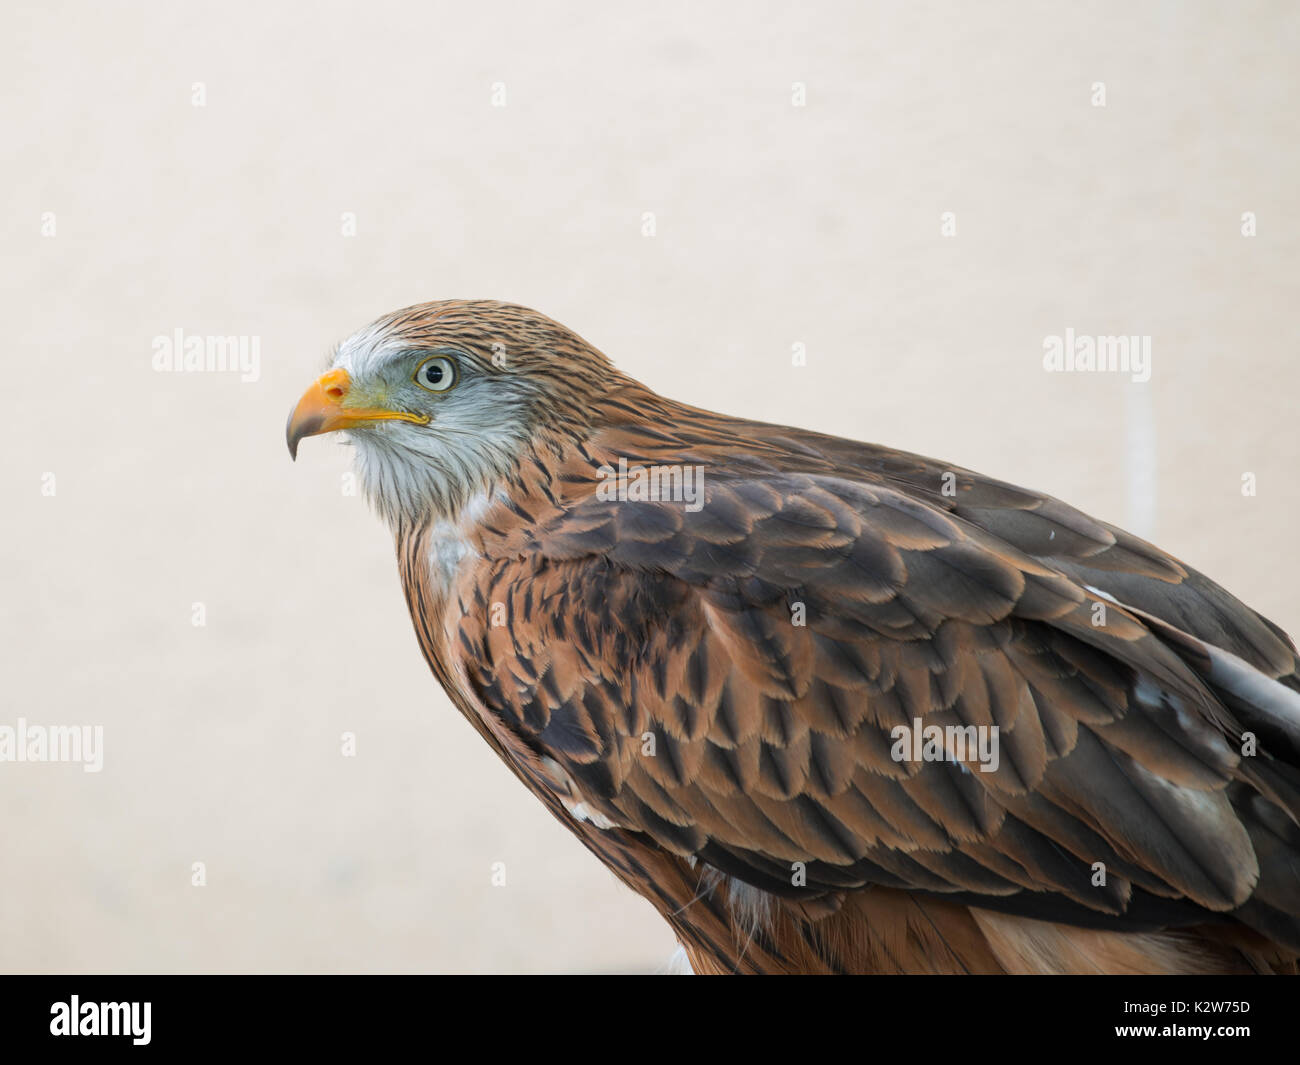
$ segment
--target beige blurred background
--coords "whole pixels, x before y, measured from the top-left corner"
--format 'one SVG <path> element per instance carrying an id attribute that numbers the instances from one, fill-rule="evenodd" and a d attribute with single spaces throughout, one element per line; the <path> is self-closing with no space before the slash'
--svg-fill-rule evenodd
<path id="1" fill-rule="evenodd" d="M 1296 407 L 1300 305 L 1300 10 L 1290 3 L 384 3 L 71 4 L 45 1 L 0 12 L 3 354 L 0 723 L 103 725 L 104 771 L 52 764 L 0 764 L 0 971 L 656 971 L 674 950 L 669 929 L 539 807 L 456 714 L 424 667 L 404 609 L 386 528 L 343 488 L 351 455 L 330 439 L 309 440 L 291 465 L 282 439 L 285 414 L 338 340 L 385 311 L 436 297 L 497 297 L 529 304 L 568 324 L 653 388 L 698 405 L 893 444 L 1042 489 L 1157 541 L 1293 632 L 1300 632 Z M 1065 332 L 1152 336 L 1153 379 L 1043 372 L 1043 338 Z M 174 331 L 259 337 L 261 378 L 152 371 L 153 338 Z M 207 886 L 191 886 L 193 862 L 205 862 Z"/>

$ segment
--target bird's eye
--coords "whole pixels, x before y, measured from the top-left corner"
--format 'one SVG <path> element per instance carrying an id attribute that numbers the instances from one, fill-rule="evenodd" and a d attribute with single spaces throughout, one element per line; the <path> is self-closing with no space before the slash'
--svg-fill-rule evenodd
<path id="1" fill-rule="evenodd" d="M 457 383 L 457 372 L 455 362 L 449 358 L 440 356 L 423 361 L 415 373 L 414 380 L 425 389 L 435 392 L 447 392 Z"/>

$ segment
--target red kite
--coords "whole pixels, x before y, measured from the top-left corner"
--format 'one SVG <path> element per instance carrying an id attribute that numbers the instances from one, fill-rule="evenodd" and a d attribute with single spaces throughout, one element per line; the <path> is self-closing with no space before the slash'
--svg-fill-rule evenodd
<path id="1" fill-rule="evenodd" d="M 664 398 L 621 373 L 598 351 L 563 326 L 519 305 L 445 300 L 392 313 L 349 339 L 291 413 L 286 434 L 292 455 L 304 436 L 347 430 L 368 497 L 394 532 L 401 581 L 424 656 L 452 701 L 533 794 L 672 925 L 696 972 L 1295 972 L 1300 954 L 1300 684 L 1295 646 L 1284 633 L 1207 578 L 1151 545 L 1051 498 L 934 460 L 803 430 L 722 416 Z"/>

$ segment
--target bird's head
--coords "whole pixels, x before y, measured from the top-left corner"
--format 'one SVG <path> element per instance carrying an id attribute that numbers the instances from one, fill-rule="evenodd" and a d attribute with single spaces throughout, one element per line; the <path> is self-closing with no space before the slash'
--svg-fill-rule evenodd
<path id="1" fill-rule="evenodd" d="M 359 474 L 371 501 L 390 524 L 453 517 L 476 494 L 486 490 L 544 449 L 589 435 L 593 412 L 603 394 L 627 381 L 602 354 L 563 326 L 525 307 L 485 300 L 432 302 L 390 313 L 340 344 L 327 371 L 309 387 L 290 415 L 285 433 L 292 457 L 304 437 L 345 430 L 356 447 Z"/>

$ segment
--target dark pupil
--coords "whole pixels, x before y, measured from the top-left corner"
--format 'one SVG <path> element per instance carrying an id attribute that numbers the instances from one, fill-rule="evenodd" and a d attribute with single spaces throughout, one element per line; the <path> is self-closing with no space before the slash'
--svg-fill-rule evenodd
<path id="1" fill-rule="evenodd" d="M 437 385 L 441 383 L 444 377 L 445 372 L 443 367 L 438 364 L 431 364 L 426 369 L 426 381 L 432 385 Z"/>

